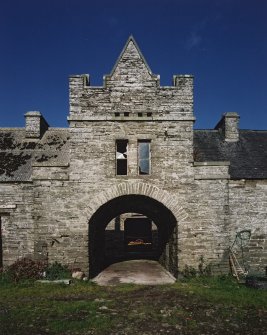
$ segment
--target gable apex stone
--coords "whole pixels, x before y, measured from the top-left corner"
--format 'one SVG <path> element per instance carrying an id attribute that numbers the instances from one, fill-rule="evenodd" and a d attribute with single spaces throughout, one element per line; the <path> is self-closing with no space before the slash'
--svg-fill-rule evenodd
<path id="1" fill-rule="evenodd" d="M 110 75 L 111 77 L 114 73 L 120 61 L 122 61 L 125 55 L 127 56 L 129 53 L 135 51 L 135 56 L 141 59 L 142 61 L 145 65 L 149 73 L 152 75 L 152 72 L 143 55 L 137 43 L 132 35 L 131 34 L 124 46 L 116 62 L 113 67 L 112 71 L 111 71 Z"/>
<path id="2" fill-rule="evenodd" d="M 159 84 L 159 76 L 153 75 L 151 70 L 146 61 L 133 36 L 130 36 L 127 41 L 110 74 L 103 77 L 107 86 L 117 86 L 126 85 L 127 87 L 154 86 Z"/>

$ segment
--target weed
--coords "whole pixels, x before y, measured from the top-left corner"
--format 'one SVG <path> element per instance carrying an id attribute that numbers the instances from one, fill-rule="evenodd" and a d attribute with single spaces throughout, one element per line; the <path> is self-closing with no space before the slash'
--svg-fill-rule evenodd
<path id="1" fill-rule="evenodd" d="M 211 264 L 206 264 L 205 260 L 203 255 L 201 255 L 199 259 L 198 269 L 195 269 L 195 268 L 191 266 L 185 265 L 184 272 L 183 270 L 182 275 L 186 278 L 193 278 L 197 276 L 211 276 L 212 274 L 212 268 Z"/>
<path id="2" fill-rule="evenodd" d="M 45 270 L 46 276 L 45 274 L 46 279 L 50 280 L 54 280 L 70 278 L 71 276 L 71 272 L 68 267 L 61 264 L 57 262 L 55 262 L 47 267 Z"/>
<path id="3" fill-rule="evenodd" d="M 204 276 L 211 276 L 212 274 L 212 268 L 211 264 L 207 264 L 206 266 L 205 261 L 203 255 L 201 255 L 199 261 L 198 270 L 199 268 L 199 275 Z"/>
<path id="4" fill-rule="evenodd" d="M 189 278 L 196 277 L 197 273 L 197 271 L 194 267 L 186 265 L 185 266 L 183 273 L 183 274 L 185 278 Z"/>

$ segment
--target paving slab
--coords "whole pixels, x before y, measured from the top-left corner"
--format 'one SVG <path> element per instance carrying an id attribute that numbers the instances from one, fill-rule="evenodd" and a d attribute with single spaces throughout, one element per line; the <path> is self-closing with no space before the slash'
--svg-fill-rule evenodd
<path id="1" fill-rule="evenodd" d="M 131 260 L 113 264 L 108 267 L 95 277 L 92 281 L 102 286 L 108 286 L 117 285 L 121 283 L 129 283 L 145 285 L 154 285 L 173 284 L 176 280 L 174 276 L 164 268 L 156 261 L 148 260 Z"/>

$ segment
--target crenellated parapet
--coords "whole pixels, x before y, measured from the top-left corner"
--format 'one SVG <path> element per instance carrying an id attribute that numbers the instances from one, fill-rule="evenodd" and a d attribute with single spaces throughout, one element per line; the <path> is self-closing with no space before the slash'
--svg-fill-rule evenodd
<path id="1" fill-rule="evenodd" d="M 183 120 L 194 121 L 193 112 L 193 76 L 189 75 L 177 75 L 173 77 L 173 86 L 160 86 L 160 76 L 153 74 L 135 41 L 133 37 L 130 37 L 122 51 L 110 74 L 104 77 L 104 82 L 102 87 L 96 87 L 90 86 L 89 75 L 74 75 L 69 78 L 70 104 L 70 108 L 69 121 L 87 121 L 102 120 L 119 121 L 178 120 Z"/>

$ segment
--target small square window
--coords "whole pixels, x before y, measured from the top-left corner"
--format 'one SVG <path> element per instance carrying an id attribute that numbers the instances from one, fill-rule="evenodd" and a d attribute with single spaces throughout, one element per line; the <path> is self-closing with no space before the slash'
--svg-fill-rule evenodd
<path id="1" fill-rule="evenodd" d="M 129 112 L 124 112 L 124 116 L 128 117 L 129 116 Z"/>
<path id="2" fill-rule="evenodd" d="M 149 111 L 147 114 L 147 117 L 151 117 L 152 115 L 151 111 L 150 113 Z"/>
<path id="3" fill-rule="evenodd" d="M 119 117 L 120 115 L 120 113 L 118 112 L 116 112 L 114 113 L 115 117 Z"/>
<path id="4" fill-rule="evenodd" d="M 143 115 L 143 113 L 139 112 L 138 115 L 138 117 L 142 117 Z"/>

